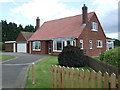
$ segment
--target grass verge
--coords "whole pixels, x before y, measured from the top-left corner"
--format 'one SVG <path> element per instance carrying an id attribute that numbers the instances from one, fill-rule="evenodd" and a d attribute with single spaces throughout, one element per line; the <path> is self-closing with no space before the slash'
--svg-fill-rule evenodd
<path id="1" fill-rule="evenodd" d="M 41 61 L 35 64 L 35 83 L 33 86 L 32 81 L 32 73 L 31 66 L 28 72 L 28 75 L 26 84 L 25 88 L 51 88 L 51 79 L 50 66 L 53 65 L 58 65 L 58 63 L 57 56 L 49 56 L 45 58 Z M 89 68 L 87 67 L 82 68 L 85 70 Z"/>
<path id="2" fill-rule="evenodd" d="M 0 55 L 0 62 L 1 62 L 12 59 L 13 58 L 15 58 L 15 56 L 5 55 Z"/>

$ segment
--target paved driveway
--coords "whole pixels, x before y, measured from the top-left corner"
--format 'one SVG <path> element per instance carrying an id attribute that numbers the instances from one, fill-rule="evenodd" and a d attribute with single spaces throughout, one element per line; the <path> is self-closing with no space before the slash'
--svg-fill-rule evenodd
<path id="1" fill-rule="evenodd" d="M 4 55 L 11 55 L 16 56 L 16 58 L 9 61 L 3 62 L 2 65 L 2 88 L 23 88 L 23 87 L 25 83 L 27 71 L 28 66 L 32 64 L 34 62 L 36 62 L 40 60 L 45 57 L 47 56 L 45 55 L 38 55 L 24 54 L 18 53 L 20 54 L 16 53 L 1 53 Z"/>

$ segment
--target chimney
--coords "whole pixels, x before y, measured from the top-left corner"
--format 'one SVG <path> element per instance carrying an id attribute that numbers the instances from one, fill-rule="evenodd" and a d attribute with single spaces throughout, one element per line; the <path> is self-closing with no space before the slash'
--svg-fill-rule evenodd
<path id="1" fill-rule="evenodd" d="M 86 7 L 84 3 L 84 6 L 82 8 L 82 25 L 86 25 L 88 19 L 87 10 L 87 5 Z"/>
<path id="2" fill-rule="evenodd" d="M 37 31 L 40 26 L 40 21 L 39 17 L 37 17 L 36 22 L 36 29 Z"/>

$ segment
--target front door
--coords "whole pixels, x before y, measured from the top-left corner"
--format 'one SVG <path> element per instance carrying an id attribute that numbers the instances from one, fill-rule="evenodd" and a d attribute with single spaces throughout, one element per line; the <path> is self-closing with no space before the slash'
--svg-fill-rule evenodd
<path id="1" fill-rule="evenodd" d="M 51 45 L 50 41 L 47 41 L 48 53 L 49 54 L 51 54 Z"/>

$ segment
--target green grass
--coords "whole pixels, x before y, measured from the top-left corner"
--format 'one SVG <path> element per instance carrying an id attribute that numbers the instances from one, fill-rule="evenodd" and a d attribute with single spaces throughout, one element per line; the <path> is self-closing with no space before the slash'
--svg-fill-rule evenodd
<path id="1" fill-rule="evenodd" d="M 58 63 L 57 56 L 49 56 L 45 58 L 41 61 L 35 64 L 35 83 L 36 84 L 32 85 L 32 72 L 31 74 L 32 70 L 31 72 L 31 66 L 28 73 L 27 82 L 25 88 L 51 88 L 51 79 L 50 66 L 53 65 L 58 65 Z M 84 70 L 89 69 L 89 67 L 85 67 L 83 68 Z M 79 69 L 81 69 L 80 67 Z"/>
<path id="2" fill-rule="evenodd" d="M 12 59 L 13 58 L 15 58 L 15 56 L 5 55 L 0 55 L 0 62 L 1 62 Z"/>

